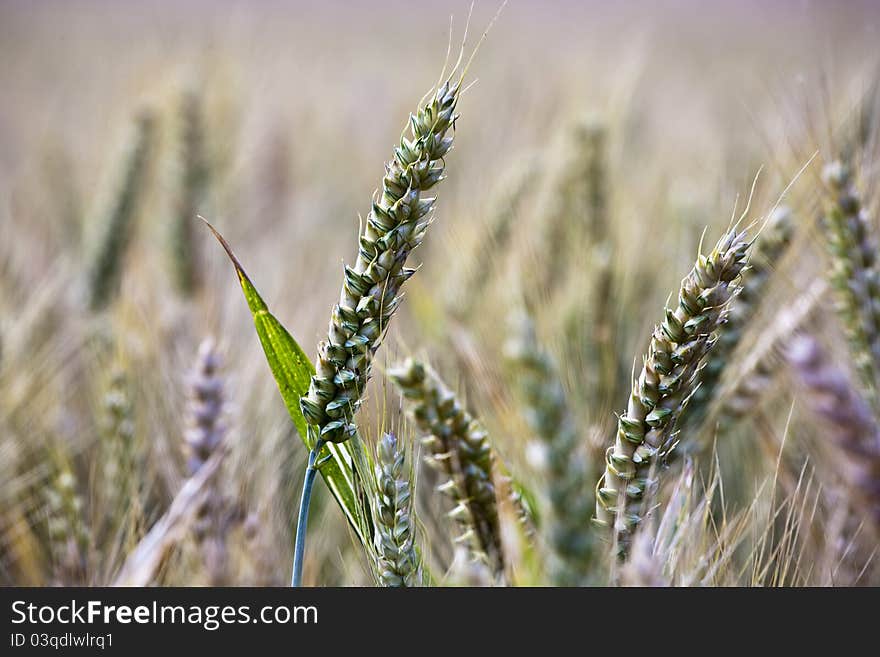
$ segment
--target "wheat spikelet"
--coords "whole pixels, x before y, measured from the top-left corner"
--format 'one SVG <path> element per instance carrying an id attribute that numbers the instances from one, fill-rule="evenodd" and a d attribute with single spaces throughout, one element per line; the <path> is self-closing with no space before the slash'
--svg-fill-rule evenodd
<path id="1" fill-rule="evenodd" d="M 505 354 L 511 366 L 511 375 L 516 384 L 523 402 L 523 414 L 540 447 L 542 472 L 548 497 L 546 518 L 542 525 L 553 554 L 548 571 L 555 585 L 569 586 L 583 583 L 588 576 L 592 550 L 590 523 L 594 502 L 587 480 L 588 472 L 584 442 L 576 429 L 555 364 L 550 357 L 538 344 L 533 323 L 525 312 L 521 311 L 510 318 L 510 337 L 505 347 Z"/>
<path id="2" fill-rule="evenodd" d="M 382 337 L 400 301 L 399 293 L 404 283 L 416 271 L 405 267 L 409 253 L 420 244 L 428 226 L 435 199 L 421 196 L 443 178 L 445 156 L 452 146 L 453 137 L 446 134 L 456 121 L 455 111 L 461 84 L 446 82 L 437 89 L 415 115 L 409 117 L 410 138 L 403 136 L 392 160 L 387 166 L 381 193 L 372 206 L 359 240 L 359 252 L 354 267 L 345 267 L 345 279 L 338 304 L 333 308 L 327 340 L 319 344 L 316 368 L 308 393 L 301 401 L 303 415 L 321 440 L 341 443 L 356 434 L 356 426 L 353 420 L 370 375 L 372 357 L 380 345 Z"/>
<path id="3" fill-rule="evenodd" d="M 534 511 L 524 497 L 521 487 L 510 475 L 499 477 L 499 487 L 502 495 L 506 495 L 507 499 L 524 536 L 531 541 L 536 534 L 536 527 L 534 515 Z"/>
<path id="4" fill-rule="evenodd" d="M 823 178 L 830 191 L 823 223 L 831 259 L 830 279 L 838 294 L 838 310 L 850 343 L 851 353 L 871 403 L 877 404 L 878 366 L 880 359 L 880 282 L 877 259 L 877 246 L 868 215 L 863 208 L 849 166 L 839 161 L 827 165 L 823 171 Z"/>
<path id="5" fill-rule="evenodd" d="M 480 560 L 474 560 L 468 550 L 459 545 L 454 550 L 453 559 L 446 577 L 445 584 L 454 587 L 482 588 L 494 586 L 493 573 L 486 563 Z"/>
<path id="6" fill-rule="evenodd" d="M 687 458 L 663 508 L 636 529 L 626 561 L 614 572 L 615 582 L 625 586 L 656 587 L 724 586 L 738 584 L 739 566 L 734 558 L 740 545 L 749 538 L 744 521 L 747 512 L 732 513 L 726 512 L 719 472 L 714 468 L 705 479 L 697 474 L 698 470 L 691 459 Z M 768 579 L 766 575 L 756 578 L 761 584 Z"/>
<path id="7" fill-rule="evenodd" d="M 107 306 L 117 293 L 122 273 L 123 262 L 134 230 L 134 223 L 143 194 L 150 154 L 155 128 L 153 115 L 143 111 L 136 119 L 135 135 L 122 164 L 120 183 L 115 195 L 101 220 L 100 233 L 92 258 L 88 281 L 90 306 L 92 310 L 99 310 Z"/>
<path id="8" fill-rule="evenodd" d="M 396 437 L 387 432 L 378 443 L 375 469 L 376 489 L 374 494 L 376 505 L 376 533 L 375 540 L 378 558 L 378 572 L 380 581 L 384 586 L 393 587 L 413 586 L 418 581 L 419 559 L 415 545 L 415 530 L 411 475 L 405 469 L 405 452 Z"/>
<path id="9" fill-rule="evenodd" d="M 648 473 L 654 463 L 664 460 L 672 445 L 676 423 L 696 385 L 698 370 L 713 343 L 712 336 L 724 320 L 728 305 L 738 290 L 737 281 L 745 265 L 750 244 L 743 234 L 734 229 L 726 233 L 708 255 L 700 255 L 694 267 L 682 282 L 675 310 L 667 308 L 665 320 L 655 328 L 642 370 L 634 382 L 626 412 L 619 417 L 615 443 L 607 451 L 605 472 L 597 485 L 596 521 L 607 526 L 614 522 L 614 532 L 622 551 L 626 550 L 626 536 L 641 519 L 639 502 L 649 486 Z"/>
<path id="10" fill-rule="evenodd" d="M 428 451 L 428 462 L 449 478 L 439 488 L 451 498 L 456 507 L 450 514 L 462 527 L 463 533 L 458 542 L 472 544 L 488 557 L 495 573 L 501 573 L 504 567 L 495 489 L 492 477 L 493 455 L 485 430 L 458 402 L 455 395 L 435 374 L 422 364 L 411 358 L 399 366 L 389 371 L 388 375 L 398 387 L 408 403 L 410 412 L 423 436 L 423 442 Z"/>
<path id="11" fill-rule="evenodd" d="M 825 422 L 829 429 L 828 436 L 840 449 L 845 458 L 844 479 L 851 487 L 875 529 L 880 530 L 880 431 L 868 404 L 852 385 L 845 372 L 831 362 L 817 341 L 809 335 L 796 337 L 787 354 L 806 396 L 808 408 Z"/>

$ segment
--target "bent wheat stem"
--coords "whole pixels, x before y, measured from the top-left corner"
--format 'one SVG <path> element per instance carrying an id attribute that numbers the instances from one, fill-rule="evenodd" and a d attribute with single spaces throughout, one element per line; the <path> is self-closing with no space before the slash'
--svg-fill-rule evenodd
<path id="1" fill-rule="evenodd" d="M 309 508 L 314 481 L 318 471 L 317 457 L 321 449 L 325 444 L 323 440 L 319 439 L 309 454 L 307 467 L 305 475 L 298 517 L 294 550 L 294 559 L 291 584 L 294 588 L 302 585 L 302 573 Z"/>

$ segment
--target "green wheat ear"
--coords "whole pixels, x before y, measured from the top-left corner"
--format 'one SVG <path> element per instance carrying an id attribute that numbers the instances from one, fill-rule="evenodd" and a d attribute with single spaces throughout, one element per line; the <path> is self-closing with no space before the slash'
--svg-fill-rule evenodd
<path id="1" fill-rule="evenodd" d="M 719 383 L 762 300 L 775 266 L 790 246 L 794 232 L 794 221 L 791 209 L 780 205 L 772 212 L 765 229 L 756 240 L 747 270 L 743 272 L 740 292 L 732 302 L 726 323 L 719 327 L 711 358 L 701 370 L 699 376 L 700 384 L 690 401 L 686 422 L 686 428 L 698 428 L 719 391 Z"/>
<path id="2" fill-rule="evenodd" d="M 436 90 L 428 101 L 409 120 L 409 137 L 403 136 L 392 160 L 387 165 L 381 193 L 374 202 L 359 240 L 359 252 L 354 266 L 345 268 L 345 278 L 338 303 L 332 310 L 327 339 L 319 344 L 316 369 L 307 394 L 301 401 L 303 415 L 314 430 L 316 438 L 326 442 L 344 442 L 356 434 L 354 419 L 370 376 L 372 359 L 399 304 L 401 287 L 416 271 L 405 266 L 410 253 L 419 246 L 430 223 L 435 199 L 422 196 L 443 178 L 445 167 L 444 159 L 452 146 L 453 137 L 449 132 L 456 120 L 455 110 L 460 90 L 459 83 L 446 82 Z"/>
<path id="3" fill-rule="evenodd" d="M 206 153 L 205 144 L 202 98 L 195 90 L 188 89 L 182 95 L 177 116 L 177 145 L 174 190 L 174 194 L 169 241 L 172 271 L 175 285 L 180 295 L 191 296 L 201 283 L 200 258 L 195 232 L 198 227 L 195 217 L 206 212 L 201 206 L 205 199 L 210 176 Z"/>
<path id="4" fill-rule="evenodd" d="M 697 383 L 699 368 L 713 344 L 713 334 L 723 323 L 730 301 L 737 294 L 739 277 L 747 263 L 750 243 L 744 234 L 734 229 L 727 232 L 708 255 L 700 255 L 692 270 L 682 282 L 676 308 L 666 310 L 666 317 L 654 330 L 641 372 L 634 382 L 626 412 L 619 417 L 616 440 L 606 453 L 606 469 L 597 486 L 596 521 L 601 525 L 612 526 L 621 551 L 626 552 L 628 536 L 643 517 L 640 501 L 649 487 L 654 488 L 657 482 L 650 480 L 649 473 L 658 461 L 662 462 L 674 446 L 676 423 Z"/>
<path id="5" fill-rule="evenodd" d="M 102 518 L 98 524 L 110 536 L 120 531 L 130 529 L 131 521 L 140 522 L 142 512 L 140 495 L 142 478 L 138 468 L 138 449 L 132 388 L 126 372 L 120 365 L 116 365 L 102 399 L 103 405 L 100 452 L 102 456 L 100 463 L 101 484 L 99 493 L 104 505 Z"/>
<path id="6" fill-rule="evenodd" d="M 437 88 L 409 121 L 408 134 L 403 135 L 383 178 L 381 194 L 375 199 L 359 238 L 359 251 L 354 266 L 346 266 L 339 302 L 333 307 L 326 340 L 319 343 L 315 374 L 311 377 L 307 393 L 300 398 L 300 409 L 308 428 L 310 451 L 297 523 L 292 584 L 297 587 L 301 582 L 305 534 L 312 488 L 319 465 L 318 455 L 327 443 L 342 443 L 357 436 L 357 426 L 354 420 L 371 373 L 372 359 L 380 346 L 389 323 L 401 301 L 400 293 L 404 283 L 417 271 L 405 266 L 410 253 L 421 244 L 431 220 L 435 199 L 422 196 L 443 178 L 446 156 L 452 147 L 453 135 L 447 135 L 457 119 L 455 112 L 461 85 L 460 81 L 453 83 L 449 80 Z"/>
<path id="7" fill-rule="evenodd" d="M 96 311 L 106 307 L 118 293 L 124 261 L 134 230 L 134 223 L 142 200 L 155 130 L 155 119 L 150 112 L 144 111 L 137 116 L 134 136 L 122 163 L 118 187 L 100 219 L 98 240 L 92 254 L 90 270 L 88 276 L 88 291 L 90 308 Z"/>
<path id="8" fill-rule="evenodd" d="M 825 215 L 823 221 L 831 262 L 829 278 L 837 292 L 838 302 L 837 308 L 850 344 L 851 354 L 866 390 L 869 401 L 876 407 L 880 406 L 878 398 L 878 368 L 880 364 L 880 267 L 877 260 L 877 244 L 869 216 L 864 208 L 854 182 L 850 166 L 838 161 L 828 164 L 823 171 L 823 178 L 828 188 Z"/>
<path id="9" fill-rule="evenodd" d="M 407 468 L 405 450 L 394 434 L 386 433 L 379 442 L 376 450 L 375 479 L 376 532 L 375 541 L 379 579 L 385 587 L 406 587 L 418 585 L 420 560 L 415 543 L 415 523 L 414 500 L 412 493 L 412 470 Z"/>
<path id="10" fill-rule="evenodd" d="M 523 404 L 523 414 L 540 447 L 542 476 L 547 508 L 541 528 L 552 554 L 548 570 L 555 586 L 570 586 L 586 583 L 590 573 L 593 542 L 590 521 L 595 503 L 588 480 L 589 464 L 586 460 L 585 440 L 578 431 L 555 365 L 548 353 L 539 346 L 531 318 L 522 310 L 511 315 L 508 341 L 504 347 L 512 378 Z"/>
<path id="11" fill-rule="evenodd" d="M 493 454 L 487 434 L 478 421 L 461 406 L 455 395 L 434 372 L 418 361 L 409 359 L 401 365 L 388 371 L 388 376 L 398 387 L 415 422 L 427 450 L 426 461 L 446 477 L 446 481 L 438 487 L 452 500 L 454 507 L 450 514 L 462 531 L 456 542 L 467 546 L 478 560 L 488 560 L 496 576 L 504 572 L 504 562 L 496 495 L 493 479 Z"/>

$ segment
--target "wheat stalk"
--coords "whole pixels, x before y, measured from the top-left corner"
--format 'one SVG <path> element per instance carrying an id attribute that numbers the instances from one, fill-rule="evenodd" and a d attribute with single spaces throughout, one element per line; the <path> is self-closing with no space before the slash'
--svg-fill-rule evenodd
<path id="1" fill-rule="evenodd" d="M 733 229 L 723 236 L 708 255 L 700 255 L 692 270 L 682 282 L 676 309 L 666 309 L 666 319 L 655 328 L 641 373 L 634 382 L 626 412 L 619 417 L 616 441 L 606 452 L 606 469 L 597 485 L 596 521 L 603 525 L 614 524 L 613 529 L 621 550 L 626 551 L 626 536 L 641 519 L 639 502 L 649 486 L 648 473 L 654 463 L 665 458 L 672 447 L 676 423 L 696 385 L 698 370 L 713 343 L 712 335 L 723 322 L 730 301 L 738 290 L 737 282 L 746 262 L 750 244 L 743 233 Z"/>
<path id="2" fill-rule="evenodd" d="M 474 545 L 488 557 L 496 573 L 502 573 L 504 566 L 495 488 L 493 481 L 493 456 L 486 432 L 477 420 L 460 405 L 454 393 L 427 367 L 411 358 L 400 366 L 389 370 L 388 374 L 408 403 L 408 409 L 423 437 L 423 442 L 428 451 L 426 461 L 449 478 L 439 488 L 451 498 L 456 507 L 450 514 L 462 527 L 463 533 L 458 542 Z"/>

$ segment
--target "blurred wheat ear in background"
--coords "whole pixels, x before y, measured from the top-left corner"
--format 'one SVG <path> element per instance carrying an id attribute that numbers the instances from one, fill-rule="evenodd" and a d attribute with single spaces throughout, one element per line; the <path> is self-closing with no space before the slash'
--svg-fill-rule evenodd
<path id="1" fill-rule="evenodd" d="M 199 286 L 203 275 L 200 270 L 203 263 L 199 246 L 202 237 L 196 215 L 207 214 L 207 210 L 201 206 L 206 199 L 209 176 L 208 164 L 205 154 L 202 98 L 195 89 L 186 89 L 180 97 L 175 135 L 177 139 L 176 148 L 177 163 L 173 183 L 176 197 L 172 210 L 169 233 L 171 266 L 174 276 L 174 283 L 180 294 L 190 297 Z"/>
<path id="2" fill-rule="evenodd" d="M 510 318 L 510 337 L 505 352 L 511 367 L 511 380 L 517 382 L 523 401 L 523 412 L 529 427 L 535 434 L 533 448 L 537 453 L 547 492 L 542 526 L 546 542 L 553 552 L 548 569 L 555 584 L 565 586 L 587 583 L 591 575 L 591 561 L 595 555 L 596 545 L 591 523 L 595 502 L 589 477 L 589 455 L 585 453 L 585 440 L 577 430 L 556 367 L 551 358 L 538 344 L 533 323 L 523 309 Z"/>
<path id="3" fill-rule="evenodd" d="M 148 174 L 147 170 L 155 127 L 155 117 L 145 110 L 136 117 L 132 140 L 117 172 L 118 180 L 102 214 L 96 221 L 95 230 L 97 234 L 91 258 L 91 268 L 89 276 L 89 304 L 94 311 L 105 307 L 118 292 L 126 255 L 135 229 L 137 216 Z"/>
<path id="4" fill-rule="evenodd" d="M 800 336 L 790 347 L 789 358 L 806 393 L 805 402 L 817 416 L 828 423 L 830 430 L 829 436 L 839 448 L 846 467 L 841 469 L 841 475 L 858 497 L 858 503 L 866 514 L 866 520 L 875 526 L 871 529 L 876 532 L 880 523 L 880 435 L 876 421 L 863 398 L 848 380 L 846 374 L 828 361 L 827 356 L 815 339 L 808 336 Z"/>
<path id="5" fill-rule="evenodd" d="M 852 355 L 866 388 L 866 395 L 872 404 L 877 405 L 878 362 L 880 358 L 880 285 L 877 260 L 877 246 L 873 228 L 857 192 L 850 167 L 838 160 L 827 165 L 823 170 L 823 179 L 829 188 L 827 208 L 824 218 L 828 246 L 831 257 L 831 280 L 839 294 L 838 309 L 851 345 Z"/>
<path id="6" fill-rule="evenodd" d="M 220 357 L 213 340 L 209 338 L 200 343 L 196 364 L 190 378 L 190 395 L 185 443 L 187 455 L 187 466 L 190 476 L 195 476 L 222 444 L 225 432 L 223 423 L 224 401 L 223 381 L 220 375 Z M 205 498 L 197 511 L 193 531 L 203 555 L 203 562 L 208 574 L 211 586 L 229 585 L 227 536 L 233 523 L 239 520 L 235 506 L 221 487 L 219 474 L 207 487 Z"/>

